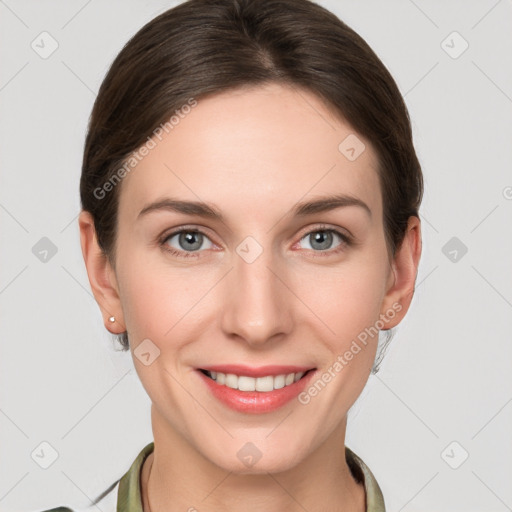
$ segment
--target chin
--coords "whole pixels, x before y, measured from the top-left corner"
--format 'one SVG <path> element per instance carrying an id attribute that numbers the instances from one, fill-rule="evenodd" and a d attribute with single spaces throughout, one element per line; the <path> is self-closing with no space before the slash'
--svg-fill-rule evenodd
<path id="1" fill-rule="evenodd" d="M 220 452 L 212 454 L 205 454 L 211 462 L 225 470 L 237 474 L 257 475 L 262 474 L 283 472 L 293 468 L 300 463 L 301 459 L 297 449 L 292 445 L 287 445 L 286 450 L 274 448 L 267 443 L 249 442 L 236 443 L 236 446 L 230 447 Z M 233 452 L 233 456 L 229 455 Z"/>

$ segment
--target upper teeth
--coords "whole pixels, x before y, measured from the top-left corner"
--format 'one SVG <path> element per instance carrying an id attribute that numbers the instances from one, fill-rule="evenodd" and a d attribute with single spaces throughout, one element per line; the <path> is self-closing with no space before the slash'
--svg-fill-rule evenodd
<path id="1" fill-rule="evenodd" d="M 273 376 L 267 376 L 255 378 L 247 376 L 238 376 L 234 374 L 227 374 L 212 371 L 207 374 L 219 384 L 224 385 L 233 389 L 237 389 L 243 391 L 255 391 L 268 392 L 275 389 L 279 389 L 292 384 L 297 381 L 303 376 L 305 372 L 292 373 Z"/>

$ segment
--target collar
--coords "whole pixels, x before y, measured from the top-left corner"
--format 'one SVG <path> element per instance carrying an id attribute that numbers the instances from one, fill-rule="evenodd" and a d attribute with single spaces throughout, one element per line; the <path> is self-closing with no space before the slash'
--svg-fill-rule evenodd
<path id="1" fill-rule="evenodd" d="M 129 469 L 121 479 L 119 485 L 117 507 L 117 512 L 143 512 L 140 488 L 140 475 L 143 464 L 145 460 L 154 450 L 154 441 L 145 446 L 136 458 Z M 385 512 L 385 504 L 382 492 L 374 476 L 366 464 L 349 448 L 345 446 L 346 459 L 350 469 L 355 479 L 364 485 L 366 497 L 366 512 Z"/>

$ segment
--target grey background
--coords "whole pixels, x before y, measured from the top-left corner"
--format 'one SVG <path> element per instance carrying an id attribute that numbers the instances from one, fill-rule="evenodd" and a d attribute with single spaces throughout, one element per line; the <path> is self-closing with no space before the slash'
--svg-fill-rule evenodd
<path id="1" fill-rule="evenodd" d="M 511 170 L 512 100 L 512 1 L 331 0 L 321 2 L 363 36 L 395 77 L 410 110 L 416 146 L 424 171 L 426 190 L 421 212 L 424 244 L 415 297 L 407 318 L 398 328 L 380 372 L 371 379 L 350 414 L 347 443 L 372 469 L 384 493 L 388 511 L 512 511 L 512 285 L 512 174 Z M 121 476 L 144 445 L 152 440 L 148 399 L 136 376 L 129 354 L 117 352 L 90 291 L 79 243 L 77 217 L 79 210 L 78 186 L 86 124 L 97 91 L 110 63 L 127 40 L 145 23 L 177 2 L 160 0 L 0 1 L 0 238 L 0 394 L 0 511 L 35 511 L 61 504 L 82 505 Z M 30 45 L 47 30 L 60 46 L 45 60 Z M 46 236 L 58 250 L 41 261 L 40 245 Z M 47 470 L 39 466 L 50 461 L 52 449 L 39 444 L 47 441 L 59 455 Z M 456 58 L 466 40 L 470 47 Z M 45 456 L 31 458 L 34 451 Z"/>

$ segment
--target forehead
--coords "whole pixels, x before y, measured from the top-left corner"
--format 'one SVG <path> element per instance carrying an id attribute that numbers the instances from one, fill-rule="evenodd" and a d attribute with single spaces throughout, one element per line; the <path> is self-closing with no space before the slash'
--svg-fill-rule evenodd
<path id="1" fill-rule="evenodd" d="M 224 211 L 241 209 L 257 212 L 274 208 L 276 214 L 288 209 L 300 200 L 329 194 L 342 193 L 354 195 L 373 207 L 378 217 L 382 209 L 377 169 L 377 157 L 371 144 L 313 94 L 309 91 L 276 84 L 235 90 L 199 99 L 194 107 L 184 109 L 175 116 L 167 130 L 152 138 L 152 147 L 123 180 L 119 212 L 133 217 L 149 202 L 170 196 L 215 203 Z"/>

